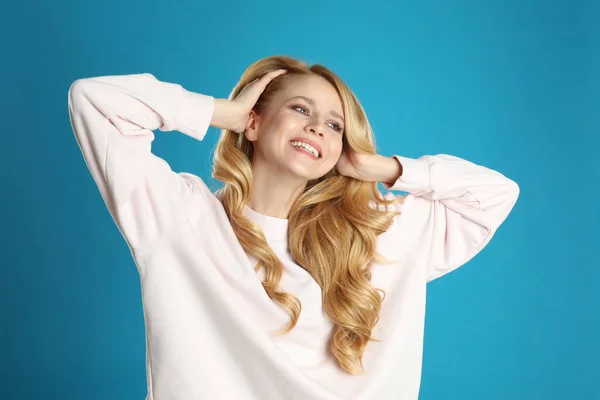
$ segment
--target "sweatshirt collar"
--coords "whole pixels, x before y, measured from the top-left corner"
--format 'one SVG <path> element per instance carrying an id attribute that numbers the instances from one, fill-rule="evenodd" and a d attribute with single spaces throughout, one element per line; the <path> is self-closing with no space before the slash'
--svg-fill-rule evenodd
<path id="1" fill-rule="evenodd" d="M 288 229 L 288 219 L 279 218 L 265 215 L 257 212 L 246 205 L 244 207 L 244 215 L 252 220 L 259 225 L 267 240 L 283 241 L 287 243 Z"/>

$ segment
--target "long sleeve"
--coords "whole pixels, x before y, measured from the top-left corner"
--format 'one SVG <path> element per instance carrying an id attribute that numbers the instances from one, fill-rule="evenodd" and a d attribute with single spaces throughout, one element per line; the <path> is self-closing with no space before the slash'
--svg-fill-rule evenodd
<path id="1" fill-rule="evenodd" d="M 449 155 L 428 155 L 415 159 L 393 155 L 403 165 L 403 173 L 392 185 L 382 184 L 385 189 L 409 192 L 401 208 L 409 222 L 407 228 L 416 239 L 415 251 L 426 252 L 427 281 L 431 281 L 461 266 L 471 259 L 484 248 L 515 205 L 519 194 L 519 188 L 517 184 L 500 173 L 457 157 Z"/>
<path id="2" fill-rule="evenodd" d="M 132 249 L 147 245 L 157 240 L 185 220 L 184 203 L 192 193 L 193 183 L 189 175 L 172 171 L 168 163 L 151 152 L 151 145 L 154 138 L 153 130 L 169 131 L 176 130 L 199 140 L 203 139 L 209 127 L 214 105 L 214 97 L 188 91 L 178 84 L 159 81 L 152 74 L 133 74 L 79 79 L 71 85 L 68 95 L 69 114 L 72 128 L 86 163 L 112 216 L 121 232 Z"/>

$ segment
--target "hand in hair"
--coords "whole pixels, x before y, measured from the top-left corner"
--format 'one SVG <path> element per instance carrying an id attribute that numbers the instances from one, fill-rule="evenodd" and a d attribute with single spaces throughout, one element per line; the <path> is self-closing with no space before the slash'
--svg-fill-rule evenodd
<path id="1" fill-rule="evenodd" d="M 251 111 L 268 84 L 277 77 L 287 72 L 284 68 L 266 74 L 260 78 L 258 78 L 244 86 L 240 93 L 233 100 L 223 99 L 215 99 L 213 115 L 211 121 L 211 125 L 218 128 L 227 129 L 239 133 L 244 132 Z"/>
<path id="2" fill-rule="evenodd" d="M 361 180 L 368 181 L 368 177 L 366 174 L 365 167 L 368 162 L 369 154 L 360 154 L 351 149 L 349 145 L 346 144 L 335 167 L 339 174 Z"/>
<path id="3" fill-rule="evenodd" d="M 397 159 L 392 157 L 388 157 L 378 154 L 360 154 L 351 149 L 349 146 L 346 145 L 336 165 L 336 170 L 342 175 L 367 182 L 383 182 L 391 185 L 403 174 L 403 167 Z"/>

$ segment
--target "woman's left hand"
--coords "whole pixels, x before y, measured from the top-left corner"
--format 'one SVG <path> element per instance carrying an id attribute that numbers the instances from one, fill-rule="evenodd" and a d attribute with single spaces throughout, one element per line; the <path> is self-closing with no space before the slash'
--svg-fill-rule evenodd
<path id="1" fill-rule="evenodd" d="M 344 149 L 336 165 L 337 173 L 366 182 L 383 182 L 392 185 L 403 173 L 403 166 L 396 158 L 383 156 L 379 154 L 360 154 L 347 147 L 348 151 Z"/>
<path id="2" fill-rule="evenodd" d="M 348 145 L 342 152 L 336 165 L 336 169 L 339 174 L 363 181 L 373 181 L 366 175 L 366 169 L 369 159 L 373 155 L 367 154 L 360 154 L 354 151 Z"/>

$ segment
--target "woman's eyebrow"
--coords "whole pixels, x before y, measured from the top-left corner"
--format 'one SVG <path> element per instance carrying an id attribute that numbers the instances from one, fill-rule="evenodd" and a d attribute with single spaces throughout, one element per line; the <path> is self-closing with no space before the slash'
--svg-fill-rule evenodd
<path id="1" fill-rule="evenodd" d="M 305 96 L 304 96 L 298 95 L 300 96 L 295 96 L 289 99 L 290 100 L 296 98 L 300 98 L 304 100 L 311 105 L 315 107 L 316 107 L 316 102 L 312 99 Z M 344 118 L 337 112 L 333 110 L 330 110 L 329 113 L 334 116 L 341 119 L 341 120 L 345 122 Z"/>

